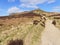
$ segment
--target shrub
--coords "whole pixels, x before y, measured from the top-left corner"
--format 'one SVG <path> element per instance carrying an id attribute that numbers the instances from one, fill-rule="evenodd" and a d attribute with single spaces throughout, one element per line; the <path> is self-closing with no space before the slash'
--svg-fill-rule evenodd
<path id="1" fill-rule="evenodd" d="M 16 39 L 18 40 L 10 40 L 8 44 L 9 45 L 23 45 L 23 40 L 20 40 Z"/>

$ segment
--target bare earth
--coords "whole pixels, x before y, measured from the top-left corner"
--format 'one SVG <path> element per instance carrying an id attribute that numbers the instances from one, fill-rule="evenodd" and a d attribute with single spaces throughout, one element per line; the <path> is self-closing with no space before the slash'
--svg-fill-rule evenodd
<path id="1" fill-rule="evenodd" d="M 41 45 L 60 45 L 60 30 L 57 28 L 52 24 L 52 20 L 49 20 L 49 19 L 44 23 L 46 23 L 45 26 L 45 28 L 43 32 L 42 31 L 41 42 L 42 42 Z"/>
<path id="2" fill-rule="evenodd" d="M 33 36 L 32 33 L 29 33 L 25 39 L 24 45 L 25 44 L 26 45 L 30 45 L 32 36 Z"/>

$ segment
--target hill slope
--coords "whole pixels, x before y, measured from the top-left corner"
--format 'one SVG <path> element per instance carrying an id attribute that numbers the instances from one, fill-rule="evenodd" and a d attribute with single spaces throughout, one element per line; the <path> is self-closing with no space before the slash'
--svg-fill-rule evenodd
<path id="1" fill-rule="evenodd" d="M 45 26 L 41 24 L 43 23 L 42 20 L 43 22 L 42 16 L 46 16 L 46 17 L 51 18 L 47 16 L 51 16 L 50 15 L 50 13 L 40 10 L 34 10 L 32 11 L 20 13 L 15 13 L 11 14 L 8 16 L 4 16 L 0 17 L 0 45 L 8 45 L 9 41 L 12 40 L 17 40 L 15 39 L 21 40 L 19 39 L 23 40 L 23 44 L 26 45 L 40 45 L 41 43 L 41 34 L 45 27 L 43 27 Z M 53 19 L 51 20 L 56 20 L 56 24 L 57 23 L 55 26 L 59 28 L 60 28 L 60 19 Z M 36 25 L 35 26 L 34 21 L 37 21 L 38 24 Z M 49 15 L 47 15 L 47 14 L 48 14 Z M 44 21 L 44 23 L 45 23 L 45 22 Z"/>

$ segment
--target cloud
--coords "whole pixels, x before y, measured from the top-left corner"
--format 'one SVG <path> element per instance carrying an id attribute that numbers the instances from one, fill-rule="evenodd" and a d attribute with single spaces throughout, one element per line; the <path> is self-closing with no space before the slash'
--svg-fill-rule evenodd
<path id="1" fill-rule="evenodd" d="M 21 1 L 20 7 L 32 8 L 40 8 L 36 5 L 40 4 L 49 3 L 47 4 L 54 3 L 56 1 L 54 0 L 20 0 L 20 3 Z"/>
<path id="2" fill-rule="evenodd" d="M 33 5 L 42 4 L 47 2 L 48 3 L 52 3 L 56 1 L 54 0 L 21 0 L 19 1 L 25 4 L 29 4 Z"/>
<path id="3" fill-rule="evenodd" d="M 48 3 L 52 3 L 56 2 L 56 0 L 48 0 Z"/>
<path id="4" fill-rule="evenodd" d="M 8 2 L 15 2 L 17 0 L 8 0 Z"/>
<path id="5" fill-rule="evenodd" d="M 32 4 L 33 5 L 45 3 L 47 0 L 21 0 L 19 1 L 25 4 Z"/>
<path id="6" fill-rule="evenodd" d="M 17 7 L 12 7 L 10 8 L 9 8 L 7 12 L 10 13 L 15 13 L 23 11 L 21 10 Z"/>
<path id="7" fill-rule="evenodd" d="M 35 9 L 39 7 L 35 5 L 28 5 L 30 4 L 24 5 L 26 4 L 21 4 L 20 7 L 29 8 L 35 8 Z"/>
<path id="8" fill-rule="evenodd" d="M 52 8 L 52 11 L 55 12 L 60 12 L 60 6 L 56 6 Z"/>

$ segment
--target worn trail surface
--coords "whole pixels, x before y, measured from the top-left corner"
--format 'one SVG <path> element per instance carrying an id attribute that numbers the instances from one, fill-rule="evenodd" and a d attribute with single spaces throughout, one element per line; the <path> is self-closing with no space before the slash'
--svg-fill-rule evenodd
<path id="1" fill-rule="evenodd" d="M 60 30 L 57 28 L 52 24 L 52 20 L 47 20 L 45 23 L 45 28 L 43 32 L 42 31 L 41 42 L 42 42 L 41 45 L 60 45 Z"/>

